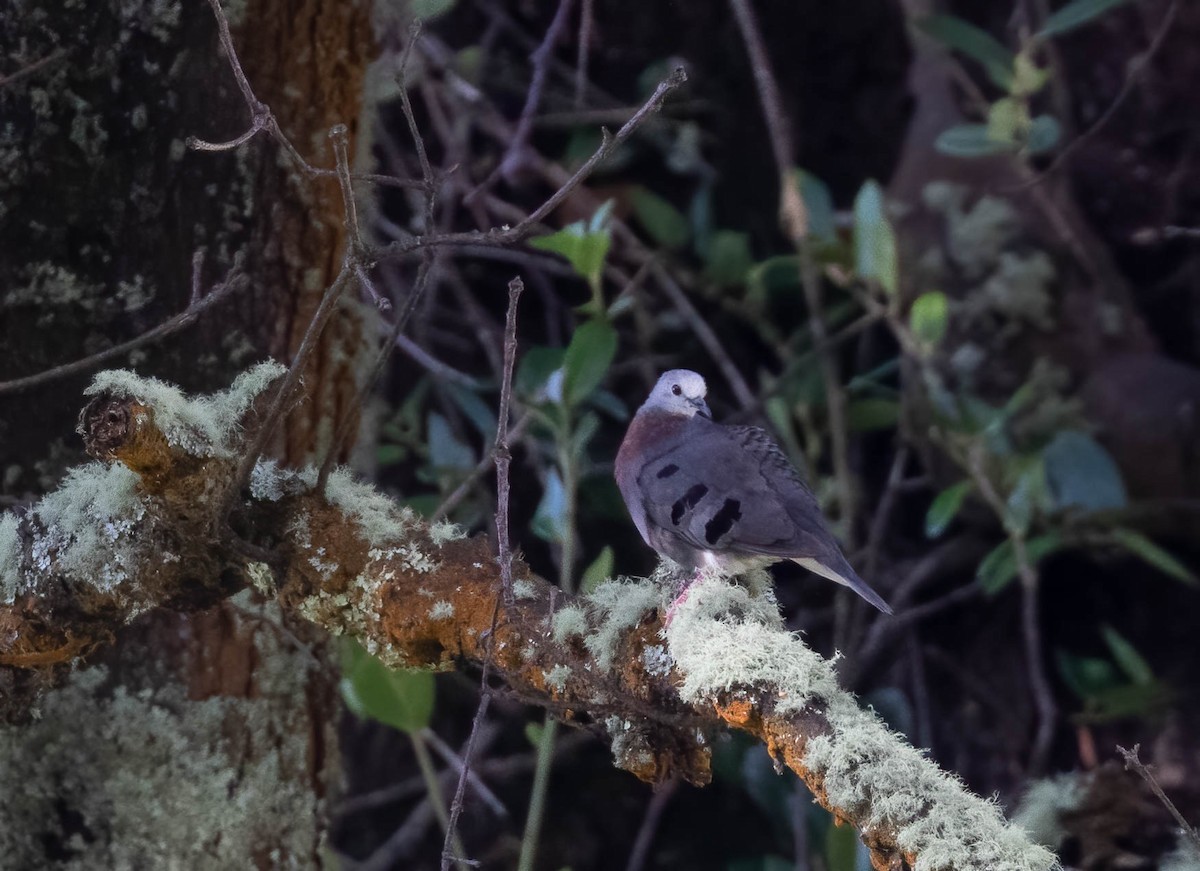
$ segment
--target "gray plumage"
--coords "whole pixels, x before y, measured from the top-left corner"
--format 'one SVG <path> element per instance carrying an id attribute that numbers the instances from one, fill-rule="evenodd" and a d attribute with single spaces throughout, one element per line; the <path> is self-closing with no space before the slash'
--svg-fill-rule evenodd
<path id="1" fill-rule="evenodd" d="M 815 497 L 779 447 L 762 428 L 715 424 L 704 400 L 706 387 L 703 377 L 688 370 L 670 370 L 663 375 L 631 423 L 617 457 L 614 476 L 643 540 L 661 555 L 687 567 L 713 566 L 734 572 L 789 559 L 822 576 L 847 586 L 883 612 L 892 613 L 890 607 L 853 571 L 827 527 Z"/>

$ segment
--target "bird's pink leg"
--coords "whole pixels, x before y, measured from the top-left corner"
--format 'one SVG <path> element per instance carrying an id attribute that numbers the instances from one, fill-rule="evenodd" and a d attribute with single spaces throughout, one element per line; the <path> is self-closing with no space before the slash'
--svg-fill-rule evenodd
<path id="1" fill-rule="evenodd" d="M 690 590 L 695 583 L 701 579 L 702 575 L 702 570 L 697 568 L 692 578 L 685 583 L 681 591 L 668 606 L 664 620 L 664 628 L 669 627 L 675 615 L 676 610 L 687 600 Z"/>

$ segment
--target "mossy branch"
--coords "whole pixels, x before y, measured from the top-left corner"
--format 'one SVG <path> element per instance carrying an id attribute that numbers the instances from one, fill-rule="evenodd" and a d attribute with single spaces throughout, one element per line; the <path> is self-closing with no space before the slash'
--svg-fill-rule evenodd
<path id="1" fill-rule="evenodd" d="M 119 625 L 151 607 L 201 608 L 252 584 L 290 610 L 335 634 L 352 634 L 390 665 L 449 669 L 483 662 L 520 697 L 571 723 L 609 732 L 616 764 L 653 783 L 677 776 L 699 785 L 710 780 L 709 736 L 724 725 L 747 731 L 765 742 L 773 757 L 802 777 L 822 805 L 861 831 L 877 868 L 1020 870 L 1054 868 L 1054 857 L 1005 823 L 995 805 L 973 796 L 838 688 L 831 665 L 783 628 L 765 577 L 749 578 L 745 587 L 714 577 L 698 583 L 664 630 L 662 597 L 672 586 L 668 577 L 608 582 L 588 597 L 567 596 L 514 561 L 512 601 L 505 603 L 496 560 L 484 537 L 466 538 L 451 524 L 429 524 L 341 470 L 331 475 L 324 497 L 316 489 L 316 469 L 290 472 L 265 461 L 258 464 L 229 521 L 241 541 L 214 540 L 223 493 L 236 472 L 240 428 L 280 368 L 271 365 L 246 373 L 229 392 L 190 400 L 171 387 L 125 374 L 101 374 L 80 425 L 90 451 L 102 460 L 79 470 L 24 516 L 0 519 L 0 672 L 12 674 L 54 672 L 108 640 Z M 23 700 L 13 695 L 4 713 L 17 716 Z"/>

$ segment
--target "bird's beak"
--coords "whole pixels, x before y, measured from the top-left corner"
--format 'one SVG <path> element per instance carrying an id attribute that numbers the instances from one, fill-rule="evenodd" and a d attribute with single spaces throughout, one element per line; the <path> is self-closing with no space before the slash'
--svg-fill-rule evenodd
<path id="1" fill-rule="evenodd" d="M 696 413 L 707 419 L 711 419 L 711 412 L 704 399 L 703 398 L 689 399 L 690 404 L 696 409 Z"/>

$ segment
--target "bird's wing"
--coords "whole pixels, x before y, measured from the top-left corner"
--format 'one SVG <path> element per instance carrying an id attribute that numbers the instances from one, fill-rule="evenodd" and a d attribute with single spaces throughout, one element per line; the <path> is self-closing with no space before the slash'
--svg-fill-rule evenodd
<path id="1" fill-rule="evenodd" d="M 796 489 L 807 494 L 803 481 L 761 429 L 724 427 L 696 417 L 673 446 L 644 465 L 637 476 L 637 487 L 648 526 L 657 531 L 659 540 L 672 541 L 683 548 L 718 553 L 776 555 L 783 557 L 798 555 L 791 548 L 799 532 L 786 503 Z M 799 555 L 814 555 L 802 547 Z"/>

